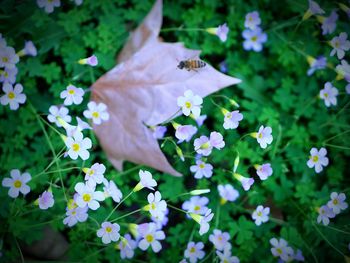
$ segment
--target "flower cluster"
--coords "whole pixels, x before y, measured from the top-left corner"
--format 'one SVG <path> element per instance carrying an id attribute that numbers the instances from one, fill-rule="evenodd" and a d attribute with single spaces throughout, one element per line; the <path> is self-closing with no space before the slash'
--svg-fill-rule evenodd
<path id="1" fill-rule="evenodd" d="M 327 204 L 322 206 L 318 209 L 318 213 L 317 222 L 320 223 L 322 222 L 323 225 L 328 225 L 330 221 L 331 220 L 328 219 L 333 218 L 344 210 L 348 207 L 348 204 L 345 202 L 346 196 L 343 192 L 339 194 L 335 192 L 332 192 L 330 196 L 331 199 L 327 202 Z"/>
<path id="2" fill-rule="evenodd" d="M 303 261 L 305 260 L 303 256 L 302 252 L 299 248 L 295 251 L 292 247 L 290 247 L 288 243 L 285 239 L 281 238 L 279 240 L 275 238 L 271 238 L 273 239 L 270 239 L 270 244 L 272 245 L 271 252 L 274 257 L 279 257 L 282 261 L 286 262 L 290 262 L 294 260 L 297 261 Z"/>
<path id="3" fill-rule="evenodd" d="M 32 41 L 25 41 L 25 47 L 17 53 L 13 47 L 7 45 L 5 38 L 0 33 L 0 83 L 3 83 L 2 89 L 5 94 L 0 97 L 0 103 L 3 105 L 9 105 L 11 110 L 17 110 L 20 104 L 24 104 L 26 100 L 26 96 L 23 92 L 23 86 L 19 83 L 15 84 L 18 71 L 16 64 L 19 62 L 19 58 L 26 55 L 33 56 L 37 56 L 37 51 Z"/>
<path id="4" fill-rule="evenodd" d="M 267 34 L 263 32 L 263 31 L 260 26 L 261 22 L 260 16 L 258 12 L 256 11 L 252 11 L 254 12 L 251 12 L 246 15 L 244 25 L 247 28 L 243 31 L 242 35 L 245 40 L 243 43 L 243 48 L 248 51 L 251 50 L 258 52 L 262 51 L 263 47 L 263 45 L 267 40 Z"/>

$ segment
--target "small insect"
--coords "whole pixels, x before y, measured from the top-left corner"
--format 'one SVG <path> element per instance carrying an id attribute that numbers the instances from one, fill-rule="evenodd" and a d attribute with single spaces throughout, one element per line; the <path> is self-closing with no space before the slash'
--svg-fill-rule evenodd
<path id="1" fill-rule="evenodd" d="M 185 69 L 189 71 L 193 70 L 196 71 L 197 71 L 196 69 L 202 68 L 206 66 L 206 63 L 203 61 L 199 60 L 195 60 L 189 59 L 190 60 L 186 60 L 180 61 L 177 67 L 180 69 Z"/>

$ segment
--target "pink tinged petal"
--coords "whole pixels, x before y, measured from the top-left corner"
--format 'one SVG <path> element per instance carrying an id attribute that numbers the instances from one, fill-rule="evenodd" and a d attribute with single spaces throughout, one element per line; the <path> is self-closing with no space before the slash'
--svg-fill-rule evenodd
<path id="1" fill-rule="evenodd" d="M 23 86 L 20 84 L 16 84 L 14 88 L 14 93 L 17 94 L 17 95 L 23 91 Z"/>
<path id="2" fill-rule="evenodd" d="M 28 182 L 31 180 L 31 175 L 28 173 L 23 173 L 21 178 L 23 183 L 27 183 Z"/>
<path id="3" fill-rule="evenodd" d="M 7 187 L 11 187 L 13 184 L 13 179 L 9 178 L 4 178 L 2 182 L 2 186 Z"/>
<path id="4" fill-rule="evenodd" d="M 82 160 L 86 160 L 89 159 L 90 155 L 90 153 L 86 150 L 82 150 L 79 152 L 79 156 L 80 156 Z M 73 159 L 72 156 L 71 158 Z"/>
<path id="5" fill-rule="evenodd" d="M 320 173 L 323 169 L 322 165 L 318 164 L 315 164 L 315 171 L 316 173 Z"/>
<path id="6" fill-rule="evenodd" d="M 88 207 L 93 210 L 97 210 L 100 206 L 100 204 L 95 200 L 93 200 L 88 203 Z"/>
<path id="7" fill-rule="evenodd" d="M 152 242 L 151 245 L 154 252 L 157 253 L 162 249 L 161 243 L 158 241 L 156 240 Z"/>
<path id="8" fill-rule="evenodd" d="M 7 83 L 4 83 L 2 88 L 3 90 L 6 94 L 14 90 L 13 89 L 13 88 L 11 84 Z"/>
<path id="9" fill-rule="evenodd" d="M 143 239 L 139 242 L 138 246 L 140 249 L 144 251 L 147 250 L 150 244 L 144 239 Z"/>
<path id="10" fill-rule="evenodd" d="M 102 241 L 104 244 L 108 244 L 111 243 L 111 240 L 108 234 L 104 234 L 102 237 Z"/>
<path id="11" fill-rule="evenodd" d="M 14 101 L 10 101 L 9 103 L 10 105 L 10 109 L 13 110 L 17 110 L 19 108 L 19 104 L 18 103 Z"/>
<path id="12" fill-rule="evenodd" d="M 318 153 L 319 153 L 319 156 L 326 156 L 327 155 L 327 151 L 326 148 L 322 147 L 322 149 L 321 147 Z"/>
<path id="13" fill-rule="evenodd" d="M 318 150 L 316 148 L 313 148 L 310 150 L 310 154 L 313 156 L 318 154 Z"/>
<path id="14" fill-rule="evenodd" d="M 83 208 L 86 207 L 87 203 L 81 198 L 83 197 L 79 195 L 76 199 L 75 201 L 79 207 Z"/>
<path id="15" fill-rule="evenodd" d="M 165 239 L 165 235 L 163 231 L 157 231 L 155 234 L 155 238 L 158 240 L 164 240 Z"/>
<path id="16" fill-rule="evenodd" d="M 27 185 L 22 185 L 20 189 L 18 190 L 24 195 L 25 195 L 29 193 L 30 191 L 30 187 Z"/>
<path id="17" fill-rule="evenodd" d="M 80 182 L 76 184 L 74 188 L 76 192 L 80 194 L 81 195 L 82 195 L 86 188 L 85 184 L 81 182 Z"/>
<path id="18" fill-rule="evenodd" d="M 14 198 L 18 197 L 19 193 L 19 189 L 14 187 L 11 187 L 8 192 L 8 195 L 13 198 Z"/>
<path id="19" fill-rule="evenodd" d="M 94 191 L 93 198 L 94 199 L 99 201 L 103 201 L 105 198 L 104 193 L 100 191 L 96 191 L 95 193 Z"/>
<path id="20" fill-rule="evenodd" d="M 99 237 L 102 237 L 104 235 L 105 231 L 102 227 L 101 230 L 100 228 L 97 232 L 97 236 Z"/>

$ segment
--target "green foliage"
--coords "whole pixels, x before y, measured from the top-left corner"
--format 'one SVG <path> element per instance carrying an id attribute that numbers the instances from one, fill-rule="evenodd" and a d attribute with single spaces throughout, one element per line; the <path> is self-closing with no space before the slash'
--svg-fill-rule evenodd
<path id="1" fill-rule="evenodd" d="M 191 195 L 185 194 L 194 189 L 210 188 L 209 205 L 215 215 L 210 228 L 230 232 L 233 255 L 238 256 L 242 262 L 274 262 L 269 241 L 273 237 L 286 239 L 293 248 L 302 250 L 306 262 L 342 262 L 349 253 L 348 248 L 350 230 L 348 209 L 333 219 L 328 227 L 316 223 L 317 214 L 316 209 L 327 202 L 332 191 L 349 195 L 348 161 L 350 156 L 349 96 L 345 92 L 346 81 L 336 79 L 335 66 L 340 63 L 335 57 L 329 58 L 331 47 L 326 43 L 345 29 L 350 36 L 347 17 L 343 11 L 338 10 L 339 20 L 336 31 L 330 35 L 322 36 L 319 22 L 313 17 L 301 23 L 301 18 L 307 7 L 307 1 L 224 1 L 196 0 L 164 1 L 164 12 L 163 28 L 203 28 L 214 27 L 226 22 L 230 29 L 227 40 L 224 44 L 215 36 L 202 31 L 189 31 L 177 30 L 160 32 L 161 37 L 168 42 L 183 41 L 188 48 L 202 50 L 202 59 L 217 68 L 223 60 L 228 65 L 228 74 L 243 79 L 241 84 L 223 90 L 204 100 L 202 113 L 209 116 L 196 136 L 215 130 L 224 135 L 226 146 L 220 151 L 215 150 L 207 160 L 215 168 L 212 178 L 195 180 L 189 169 L 194 163 L 193 141 L 179 145 L 186 156 L 185 162 L 180 162 L 172 143 L 167 142 L 162 149 L 176 169 L 184 174 L 183 178 L 172 177 L 131 163 L 126 163 L 124 172 L 115 171 L 100 147 L 92 132 L 88 135 L 93 141 L 94 148 L 88 161 L 72 161 L 67 158 L 55 158 L 64 152 L 65 146 L 54 128 L 45 122 L 50 105 L 62 104 L 59 94 L 70 82 L 87 90 L 96 79 L 114 66 L 116 56 L 123 46 L 131 30 L 139 24 L 152 6 L 153 1 L 107 1 L 85 0 L 81 6 L 75 6 L 73 1 L 62 1 L 62 6 L 49 15 L 39 8 L 34 1 L 21 1 L 3 0 L 0 6 L 0 33 L 17 52 L 22 49 L 24 40 L 32 40 L 38 48 L 38 57 L 22 57 L 18 65 L 17 81 L 23 85 L 28 101 L 17 111 L 12 111 L 7 107 L 0 106 L 0 179 L 7 177 L 12 169 L 30 172 L 33 178 L 29 184 L 31 191 L 25 198 L 21 196 L 14 200 L 7 195 L 7 188 L 0 188 L 1 251 L 3 255 L 0 262 L 19 262 L 21 258 L 17 241 L 30 244 L 42 238 L 42 229 L 47 225 L 64 235 L 70 244 L 67 258 L 72 261 L 91 262 L 118 262 L 120 258 L 114 243 L 105 247 L 95 232 L 116 204 L 108 199 L 98 211 L 89 213 L 89 220 L 70 229 L 62 223 L 68 199 L 73 197 L 75 184 L 83 179 L 82 168 L 99 161 L 107 166 L 106 177 L 115 181 L 125 197 L 138 182 L 139 168 L 151 170 L 159 185 L 158 189 L 169 204 L 179 208 Z M 204 242 L 207 256 L 202 262 L 218 262 L 208 234 L 199 237 L 197 224 L 183 213 L 170 208 L 169 223 L 165 228 L 166 240 L 162 242 L 163 250 L 158 254 L 137 250 L 134 258 L 129 262 L 180 262 L 189 241 Z M 242 46 L 245 14 L 254 10 L 259 10 L 263 30 L 267 32 L 268 40 L 261 53 L 244 51 Z M 244 117 L 237 130 L 223 130 L 223 114 L 212 102 L 231 111 L 236 110 L 224 96 L 238 102 Z M 330 165 L 319 175 L 306 165 L 311 147 L 327 147 Z M 117 218 L 146 205 L 146 191 L 132 194 L 112 215 Z M 328 80 L 340 90 L 337 106 L 326 108 L 318 94 Z M 264 151 L 249 134 L 258 130 L 261 125 L 272 127 L 274 142 Z M 221 205 L 217 185 L 231 183 L 240 193 L 239 200 Z M 310 76 L 305 75 L 309 67 L 305 55 L 316 57 L 323 54 L 328 57 L 329 67 Z M 254 178 L 255 183 L 247 193 L 231 173 L 237 153 L 241 159 L 237 173 Z M 149 222 L 149 214 L 142 211 L 119 220 L 122 235 L 128 232 L 129 223 Z M 252 211 L 259 205 L 270 206 L 270 221 L 258 227 L 251 218 Z M 39 195 L 51 187 L 55 197 L 55 207 L 41 211 L 35 203 Z M 272 163 L 273 175 L 262 182 L 256 174 L 254 164 Z M 75 63 L 93 53 L 98 56 L 99 66 L 92 69 Z M 339 6 L 333 1 L 318 1 L 327 14 Z M 72 116 L 78 116 L 86 108 L 87 98 L 85 94 L 84 104 L 70 107 Z M 176 121 L 182 124 L 195 122 L 180 116 Z M 169 135 L 174 133 L 168 125 Z"/>

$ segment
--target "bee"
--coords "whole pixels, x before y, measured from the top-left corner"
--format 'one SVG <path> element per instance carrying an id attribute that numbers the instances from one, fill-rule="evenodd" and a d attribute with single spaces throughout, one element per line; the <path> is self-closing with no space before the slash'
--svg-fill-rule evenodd
<path id="1" fill-rule="evenodd" d="M 203 61 L 199 60 L 195 60 L 189 59 L 190 60 L 186 60 L 180 61 L 177 67 L 180 69 L 187 69 L 185 70 L 189 71 L 193 70 L 197 72 L 196 68 L 197 69 L 202 68 L 206 66 L 206 63 Z"/>

